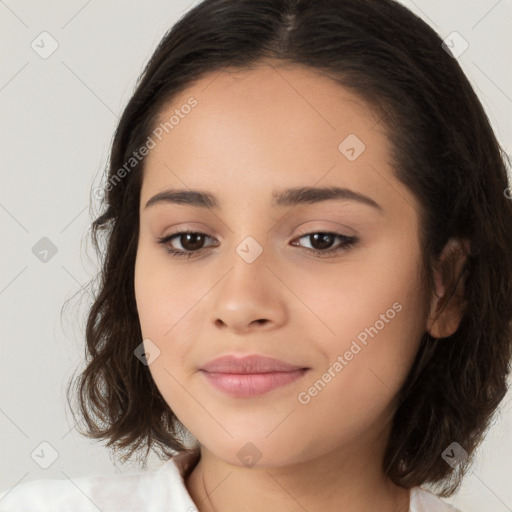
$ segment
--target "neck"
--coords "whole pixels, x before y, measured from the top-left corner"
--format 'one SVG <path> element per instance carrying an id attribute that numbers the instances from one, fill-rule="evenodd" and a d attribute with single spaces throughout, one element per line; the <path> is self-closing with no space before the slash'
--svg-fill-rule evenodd
<path id="1" fill-rule="evenodd" d="M 359 512 L 374 510 L 381 512 L 409 512 L 409 491 L 396 485 L 386 478 L 375 455 L 382 456 L 382 450 L 376 452 L 374 447 L 352 445 L 349 449 L 331 451 L 317 458 L 287 466 L 257 467 L 236 466 L 226 463 L 202 446 L 199 460 L 186 479 L 186 486 L 199 512 L 225 512 L 235 510 L 243 510 L 247 512 L 258 512 L 262 510 L 278 510 L 286 512 L 328 512 L 332 511 Z"/>

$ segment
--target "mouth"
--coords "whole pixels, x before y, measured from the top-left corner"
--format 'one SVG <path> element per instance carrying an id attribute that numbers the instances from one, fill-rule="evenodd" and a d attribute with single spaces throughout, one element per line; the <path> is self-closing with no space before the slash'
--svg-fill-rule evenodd
<path id="1" fill-rule="evenodd" d="M 203 366 L 200 371 L 213 387 L 232 397 L 245 398 L 261 395 L 289 384 L 303 377 L 309 368 L 290 364 L 280 360 L 264 356 L 255 355 L 240 357 L 229 355 L 215 359 Z"/>

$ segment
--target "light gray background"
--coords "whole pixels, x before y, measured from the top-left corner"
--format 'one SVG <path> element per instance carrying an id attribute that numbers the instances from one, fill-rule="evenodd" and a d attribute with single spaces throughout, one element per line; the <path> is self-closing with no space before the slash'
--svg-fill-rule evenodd
<path id="1" fill-rule="evenodd" d="M 3 50 L 0 77 L 2 187 L 0 193 L 0 220 L 2 228 L 2 261 L 0 287 L 2 357 L 1 363 L 0 428 L 1 467 L 0 490 L 38 478 L 64 478 L 137 469 L 130 465 L 116 467 L 110 460 L 106 448 L 77 434 L 65 405 L 64 386 L 83 357 L 83 334 L 86 308 L 91 299 L 85 291 L 82 302 L 72 302 L 61 322 L 61 307 L 98 271 L 94 253 L 87 239 L 91 215 L 96 214 L 98 204 L 88 204 L 91 187 L 99 185 L 118 116 L 132 93 L 138 75 L 164 33 L 193 3 L 188 0 L 152 0 L 147 2 L 92 0 L 55 1 L 0 0 L 0 37 Z M 459 60 L 485 107 L 502 146 L 511 154 L 512 144 L 512 76 L 510 66 L 512 0 L 403 0 L 404 4 L 431 24 L 443 38 L 456 31 L 470 44 Z M 512 510 L 512 435 L 511 395 L 510 391 L 459 493 L 448 500 L 466 512 L 504 512 Z M 51 56 L 44 60 L 30 46 L 42 31 L 48 31 L 60 46 Z M 48 469 L 42 469 L 30 456 L 43 440 L 51 444 L 59 456 Z M 57 247 L 57 253 L 44 264 L 31 250 L 45 236 Z M 153 456 L 149 468 L 161 463 Z"/>

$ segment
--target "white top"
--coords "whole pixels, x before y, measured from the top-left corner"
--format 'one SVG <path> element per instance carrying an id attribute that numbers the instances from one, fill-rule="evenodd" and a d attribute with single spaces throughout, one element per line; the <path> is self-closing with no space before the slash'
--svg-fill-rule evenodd
<path id="1" fill-rule="evenodd" d="M 187 466 L 187 456 L 173 457 L 157 469 L 111 475 L 102 475 L 88 476 L 69 479 L 39 479 L 20 484 L 11 489 L 3 489 L 0 493 L 0 512 L 185 512 L 198 512 L 185 486 L 184 473 Z M 409 512 L 462 512 L 449 505 L 433 494 L 419 487 L 411 488 L 411 496 Z"/>

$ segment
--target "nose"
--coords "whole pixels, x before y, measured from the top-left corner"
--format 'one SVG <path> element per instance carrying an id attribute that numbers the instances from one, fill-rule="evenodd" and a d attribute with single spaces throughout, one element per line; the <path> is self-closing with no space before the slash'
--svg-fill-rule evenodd
<path id="1" fill-rule="evenodd" d="M 230 260 L 231 265 L 229 270 L 215 288 L 215 292 L 212 296 L 212 319 L 216 328 L 239 333 L 245 333 L 253 331 L 266 331 L 278 328 L 286 321 L 287 312 L 286 308 L 282 282 L 276 274 L 275 270 L 269 267 L 265 251 L 261 252 L 253 261 L 245 256 L 239 246 L 239 252 L 235 251 Z"/>

